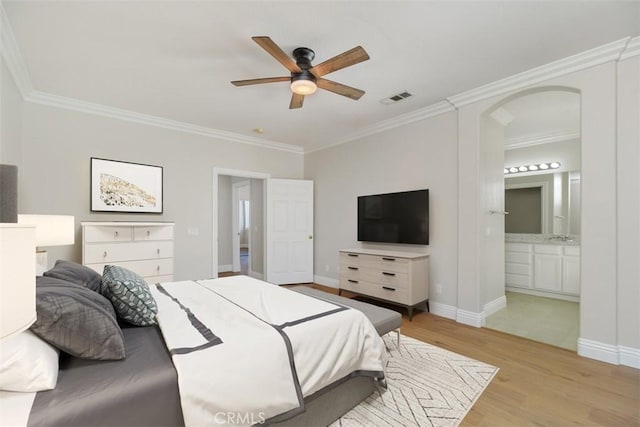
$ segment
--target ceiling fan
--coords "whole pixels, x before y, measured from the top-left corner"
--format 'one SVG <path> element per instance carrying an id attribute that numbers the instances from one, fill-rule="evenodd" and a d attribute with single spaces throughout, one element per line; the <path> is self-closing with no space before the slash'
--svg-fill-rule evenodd
<path id="1" fill-rule="evenodd" d="M 292 96 L 289 107 L 291 109 L 302 108 L 305 96 L 313 94 L 318 87 L 357 101 L 366 92 L 346 85 L 322 78 L 324 75 L 370 59 L 367 53 L 360 45 L 356 47 L 314 66 L 310 63 L 315 58 L 315 52 L 309 48 L 303 47 L 296 48 L 293 52 L 293 60 L 277 45 L 268 36 L 253 36 L 253 40 L 291 72 L 290 76 L 263 78 L 232 81 L 232 85 L 239 86 L 290 81 L 291 83 Z"/>

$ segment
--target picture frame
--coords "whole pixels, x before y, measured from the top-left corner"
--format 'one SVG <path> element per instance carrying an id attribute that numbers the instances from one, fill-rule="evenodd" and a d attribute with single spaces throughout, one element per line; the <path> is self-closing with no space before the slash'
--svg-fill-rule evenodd
<path id="1" fill-rule="evenodd" d="M 90 187 L 90 211 L 95 212 L 151 213 L 163 213 L 163 168 L 158 166 L 92 157 L 90 171 L 91 180 Z"/>

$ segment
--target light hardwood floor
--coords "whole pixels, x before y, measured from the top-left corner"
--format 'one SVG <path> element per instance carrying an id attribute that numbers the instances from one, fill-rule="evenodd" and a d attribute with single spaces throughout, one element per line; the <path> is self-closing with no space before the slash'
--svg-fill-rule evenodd
<path id="1" fill-rule="evenodd" d="M 403 334 L 496 366 L 501 369 L 462 422 L 461 426 L 617 426 L 640 426 L 640 371 L 633 368 L 608 364 L 581 357 L 571 351 L 493 330 L 468 326 L 429 313 L 417 311 L 411 322 L 403 311 Z M 338 290 L 314 284 L 309 286 L 333 293 Z"/>

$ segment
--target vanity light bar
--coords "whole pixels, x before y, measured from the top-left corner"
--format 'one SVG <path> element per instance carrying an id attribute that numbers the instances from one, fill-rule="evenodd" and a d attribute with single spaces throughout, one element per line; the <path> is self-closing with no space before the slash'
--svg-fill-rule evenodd
<path id="1" fill-rule="evenodd" d="M 523 166 L 516 166 L 508 168 L 504 168 L 504 174 L 512 174 L 517 173 L 538 171 L 541 170 L 556 169 L 560 167 L 562 163 L 556 162 L 549 162 L 547 163 L 534 164 Z"/>

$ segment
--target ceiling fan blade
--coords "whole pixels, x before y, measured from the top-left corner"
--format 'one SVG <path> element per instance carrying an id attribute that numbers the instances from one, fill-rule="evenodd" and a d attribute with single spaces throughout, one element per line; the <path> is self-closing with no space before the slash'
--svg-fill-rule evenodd
<path id="1" fill-rule="evenodd" d="M 321 88 L 346 97 L 356 100 L 360 99 L 366 92 L 340 83 L 329 80 L 320 78 L 316 81 L 317 86 Z"/>
<path id="2" fill-rule="evenodd" d="M 290 81 L 292 78 L 288 77 L 279 77 L 263 78 L 243 80 L 233 81 L 231 83 L 236 86 L 241 86 L 259 84 L 279 82 Z"/>
<path id="3" fill-rule="evenodd" d="M 300 72 L 302 71 L 296 63 L 277 45 L 267 36 L 253 36 L 252 39 L 291 72 Z"/>
<path id="4" fill-rule="evenodd" d="M 292 97 L 290 103 L 289 109 L 294 109 L 301 108 L 303 105 L 304 100 L 305 96 L 294 93 L 293 92 Z"/>
<path id="5" fill-rule="evenodd" d="M 325 61 L 311 68 L 310 70 L 317 78 L 333 72 L 358 63 L 368 60 L 369 56 L 365 50 L 360 45 L 354 48 Z"/>

